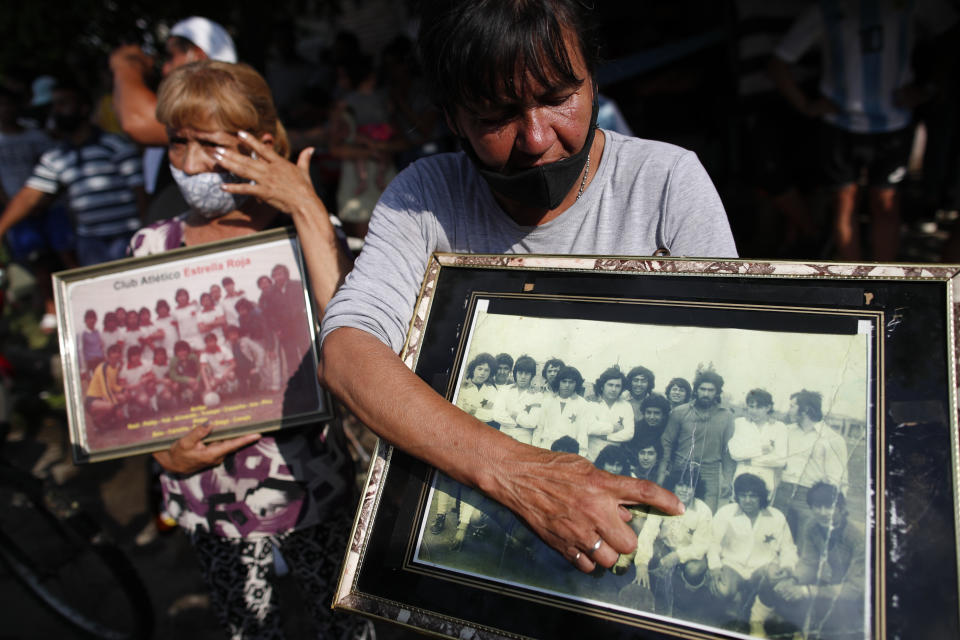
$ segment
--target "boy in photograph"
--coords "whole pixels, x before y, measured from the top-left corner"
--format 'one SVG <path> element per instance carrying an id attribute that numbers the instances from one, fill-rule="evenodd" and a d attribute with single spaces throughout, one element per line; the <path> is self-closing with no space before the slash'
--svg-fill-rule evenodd
<path id="1" fill-rule="evenodd" d="M 232 353 L 220 347 L 216 334 L 211 332 L 204 337 L 205 349 L 200 355 L 200 363 L 205 392 L 216 392 L 221 398 L 234 392 L 237 390 L 236 363 Z"/>
<path id="2" fill-rule="evenodd" d="M 494 411 L 495 420 L 500 424 L 501 431 L 519 441 L 528 444 L 532 442 L 533 434 L 539 420 L 543 400 L 542 393 L 533 388 L 532 383 L 537 367 L 536 361 L 531 356 L 523 355 L 517 359 L 513 369 L 514 384 L 500 390 L 497 396 Z"/>
<path id="3" fill-rule="evenodd" d="M 138 346 L 142 348 L 144 340 L 144 335 L 140 327 L 138 311 L 133 310 L 125 311 L 124 318 L 125 318 L 122 333 L 122 337 L 125 353 L 131 346 Z"/>
<path id="4" fill-rule="evenodd" d="M 748 392 L 746 398 L 747 416 L 735 418 L 734 434 L 728 444 L 731 457 L 737 462 L 735 477 L 747 473 L 751 473 L 763 479 L 769 490 L 771 501 L 776 490 L 776 479 L 786 462 L 787 452 L 787 428 L 783 423 L 773 418 L 773 400 L 771 394 L 765 390 L 757 388 Z"/>
<path id="5" fill-rule="evenodd" d="M 563 436 L 570 436 L 578 440 L 578 451 L 581 456 L 587 453 L 586 437 L 582 425 L 594 414 L 591 406 L 583 397 L 583 377 L 577 368 L 565 365 L 554 375 L 551 387 L 552 395 L 545 400 L 540 422 L 534 435 L 532 444 L 542 448 L 546 448 Z"/>
<path id="6" fill-rule="evenodd" d="M 671 409 L 670 402 L 664 396 L 654 393 L 649 393 L 640 404 L 636 422 L 636 429 L 635 438 L 641 438 L 645 439 L 652 438 L 660 439 L 667 425 Z"/>
<path id="7" fill-rule="evenodd" d="M 812 516 L 806 500 L 807 490 L 818 482 L 825 482 L 844 490 L 847 482 L 847 448 L 844 438 L 823 422 L 822 394 L 804 389 L 791 395 L 788 417 L 790 423 L 787 427 L 787 452 L 785 464 L 774 499 L 774 505 L 785 514 L 794 535 L 799 536 Z"/>
<path id="8" fill-rule="evenodd" d="M 800 629 L 805 638 L 830 638 L 862 633 L 864 610 L 865 566 L 865 540 L 863 528 L 850 520 L 844 496 L 835 485 L 820 482 L 811 487 L 805 496 L 812 513 L 812 518 L 798 539 L 799 557 L 794 578 L 779 582 L 771 588 L 761 591 L 761 600 L 772 607 L 789 625 L 787 631 Z"/>
<path id="9" fill-rule="evenodd" d="M 155 305 L 155 317 L 153 323 L 157 331 L 163 334 L 161 338 L 155 341 L 155 346 L 164 348 L 168 357 L 172 353 L 174 346 L 180 338 L 173 318 L 170 313 L 170 307 L 168 302 L 164 299 L 158 299 Z"/>
<path id="10" fill-rule="evenodd" d="M 203 349 L 204 345 L 197 322 L 198 306 L 196 302 L 191 300 L 189 292 L 184 288 L 179 288 L 175 293 L 176 306 L 170 311 L 177 328 L 179 339 L 188 342 L 192 350 L 199 351 Z"/>
<path id="11" fill-rule="evenodd" d="M 262 374 L 266 361 L 266 352 L 257 342 L 248 337 L 241 335 L 239 327 L 234 325 L 227 325 L 225 329 L 226 339 L 235 362 L 235 372 L 239 393 L 243 394 L 257 391 L 263 386 L 263 378 Z"/>
<path id="12" fill-rule="evenodd" d="M 97 319 L 96 311 L 89 309 L 84 314 L 84 323 L 86 328 L 81 332 L 80 341 L 84 375 L 88 377 L 105 358 L 105 349 L 104 342 L 99 331 L 96 329 Z"/>
<path id="13" fill-rule="evenodd" d="M 626 383 L 623 395 L 623 399 L 629 402 L 634 411 L 635 419 L 638 422 L 642 419 L 643 413 L 641 405 L 648 395 L 652 393 L 655 385 L 655 376 L 651 370 L 643 366 L 636 366 L 629 371 L 626 377 Z"/>
<path id="14" fill-rule="evenodd" d="M 534 380 L 533 385 L 547 396 L 553 395 L 552 385 L 555 378 L 560 369 L 564 367 L 565 363 L 560 358 L 552 358 L 547 360 L 543 366 L 542 375 Z"/>
<path id="15" fill-rule="evenodd" d="M 594 414 L 583 423 L 587 458 L 592 461 L 596 459 L 602 449 L 609 444 L 622 444 L 630 441 L 634 434 L 634 413 L 629 403 L 621 398 L 625 378 L 619 367 L 614 366 L 603 371 L 593 385 L 598 401 L 592 406 Z"/>
<path id="16" fill-rule="evenodd" d="M 101 336 L 103 343 L 105 354 L 115 343 L 121 347 L 121 355 L 124 345 L 123 332 L 120 331 L 120 325 L 114 312 L 107 312 L 104 316 L 103 322 L 104 328 Z"/>
<path id="17" fill-rule="evenodd" d="M 674 492 L 687 508 L 682 516 L 668 517 L 652 512 L 647 516 L 639 535 L 637 549 L 632 561 L 636 568 L 636 583 L 653 591 L 657 613 L 673 616 L 678 595 L 686 605 L 694 605 L 694 595 L 704 586 L 708 568 L 706 554 L 711 543 L 712 511 L 697 495 L 698 479 L 696 471 L 687 474 L 685 470 L 671 472 L 664 487 Z M 629 556 L 623 556 L 617 566 L 628 561 Z"/>
<path id="18" fill-rule="evenodd" d="M 203 387 L 199 357 L 191 348 L 189 342 L 181 340 L 174 345 L 174 356 L 170 361 L 169 376 L 174 385 L 175 397 L 182 406 L 189 406 L 197 403 L 201 398 Z"/>
<path id="19" fill-rule="evenodd" d="M 239 326 L 239 316 L 236 308 L 236 304 L 244 295 L 244 291 L 237 289 L 235 282 L 231 277 L 228 276 L 223 278 L 221 282 L 224 292 L 219 304 L 224 313 L 227 325 L 232 325 Z"/>
<path id="20" fill-rule="evenodd" d="M 90 384 L 85 393 L 85 407 L 97 427 L 114 427 L 124 418 L 123 411 L 123 406 L 125 398 L 124 387 L 120 379 L 119 374 L 122 364 L 122 345 L 114 344 L 107 349 L 105 360 L 99 364 L 93 372 Z"/>
<path id="21" fill-rule="evenodd" d="M 216 336 L 218 344 L 224 344 L 224 337 L 223 328 L 226 323 L 224 314 L 221 308 L 215 304 L 213 294 L 206 292 L 201 294 L 199 299 L 200 305 L 200 309 L 197 313 L 196 317 L 198 329 L 202 335 L 206 336 L 212 333 Z"/>
<path id="22" fill-rule="evenodd" d="M 156 394 L 155 394 L 157 409 L 162 412 L 174 409 L 176 405 L 176 385 L 170 377 L 171 364 L 168 357 L 167 350 L 163 347 L 157 347 L 153 353 L 152 371 L 154 379 L 156 383 Z"/>
<path id="23" fill-rule="evenodd" d="M 166 333 L 152 321 L 150 308 L 143 307 L 138 311 L 140 330 L 142 335 L 141 342 L 145 352 L 141 355 L 146 362 L 152 360 L 152 354 L 154 349 L 161 344 Z"/>
<path id="24" fill-rule="evenodd" d="M 514 366 L 514 359 L 508 353 L 501 353 L 496 356 L 497 366 L 497 370 L 494 379 L 495 383 L 500 390 L 515 383 L 511 378 L 511 372 Z"/>
<path id="25" fill-rule="evenodd" d="M 120 377 L 124 386 L 127 403 L 127 414 L 129 419 L 136 420 L 153 411 L 152 399 L 156 391 L 155 379 L 153 373 L 153 365 L 142 360 L 142 347 L 135 345 L 127 348 L 127 359 L 120 373 Z M 131 312 L 128 317 L 135 316 Z"/>
<path id="26" fill-rule="evenodd" d="M 731 623 L 743 628 L 749 623 L 762 622 L 766 609 L 762 604 L 755 608 L 756 596 L 762 587 L 772 585 L 792 575 L 798 560 L 797 550 L 785 517 L 779 510 L 769 505 L 769 490 L 763 480 L 755 475 L 748 473 L 737 477 L 734 483 L 735 502 L 721 507 L 716 513 L 712 522 L 711 544 L 708 553 L 710 591 L 718 602 L 722 624 Z"/>

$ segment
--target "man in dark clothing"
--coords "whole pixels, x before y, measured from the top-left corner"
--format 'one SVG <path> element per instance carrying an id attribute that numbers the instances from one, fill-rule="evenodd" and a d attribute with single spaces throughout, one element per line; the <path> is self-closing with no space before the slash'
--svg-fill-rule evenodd
<path id="1" fill-rule="evenodd" d="M 728 443 L 734 432 L 734 416 L 730 410 L 720 405 L 724 378 L 712 371 L 703 371 L 697 375 L 693 386 L 694 400 L 673 410 L 661 439 L 664 454 L 658 474 L 658 484 L 663 482 L 670 471 L 693 465 L 699 466 L 700 482 L 704 483 L 704 501 L 715 514 L 721 495 L 729 495 L 735 464 L 728 451 Z"/>

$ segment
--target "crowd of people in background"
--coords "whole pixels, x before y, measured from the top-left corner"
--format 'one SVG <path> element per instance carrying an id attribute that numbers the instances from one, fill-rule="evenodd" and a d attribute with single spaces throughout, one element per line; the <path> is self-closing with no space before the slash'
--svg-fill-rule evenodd
<path id="1" fill-rule="evenodd" d="M 849 516 L 851 477 L 846 440 L 825 422 L 821 394 L 798 389 L 787 411 L 775 412 L 770 392 L 760 386 L 746 395 L 743 409 L 721 401 L 724 379 L 712 369 L 669 381 L 658 394 L 652 369 L 610 367 L 588 382 L 577 367 L 555 357 L 540 364 L 529 356 L 479 354 L 468 363 L 456 403 L 462 410 L 521 443 L 579 455 L 610 474 L 654 481 L 673 491 L 687 509 L 677 518 L 630 507 L 638 549 L 619 558 L 612 572 L 648 610 L 767 635 L 815 627 L 822 638 L 864 616 L 864 539 L 861 524 Z M 742 92 L 736 108 L 744 143 L 739 178 L 762 205 L 730 214 L 742 256 L 895 260 L 900 256 L 901 186 L 907 173 L 916 116 L 939 99 L 955 106 L 956 13 L 949 3 L 932 13 L 886 1 L 876 16 L 800 3 L 769 19 L 752 2 L 738 2 L 743 45 L 753 24 L 778 25 L 763 53 L 737 72 L 762 72 L 762 97 Z M 49 275 L 54 270 L 164 251 L 184 245 L 180 222 L 168 224 L 150 247 L 130 241 L 144 225 L 185 215 L 208 217 L 243 211 L 245 198 L 220 184 L 265 187 L 224 172 L 224 145 L 195 134 L 210 119 L 194 112 L 187 126 L 158 117 L 156 81 L 195 62 L 210 59 L 237 69 L 242 61 L 225 27 L 194 16 L 172 25 L 159 62 L 136 45 L 120 45 L 105 63 L 113 79 L 111 88 L 85 86 L 69 73 L 31 78 L 0 76 L 0 235 L 11 259 L 36 277 L 41 328 L 51 333 L 57 326 Z M 401 33 L 378 52 L 365 50 L 356 34 L 340 30 L 312 66 L 296 58 L 292 37 L 278 44 L 283 62 L 266 72 L 278 101 L 267 138 L 237 142 L 238 132 L 216 123 L 234 164 L 316 148 L 303 163 L 340 236 L 357 253 L 367 237 L 372 210 L 395 176 L 418 159 L 445 151 L 491 144 L 483 135 L 517 120 L 498 112 L 479 118 L 464 95 L 447 96 L 453 111 L 444 113 L 428 96 L 411 39 Z M 159 298 L 152 308 L 89 308 L 76 343 L 85 385 L 84 406 L 98 428 L 259 391 L 278 391 L 303 358 L 309 337 L 294 336 L 292 327 L 304 328 L 303 285 L 281 264 L 257 280 L 258 297 L 238 290 L 228 277 L 202 291 L 177 290 L 172 302 Z M 625 136 L 596 133 L 594 118 L 628 135 L 632 124 L 598 88 L 576 85 L 577 112 L 585 123 L 591 95 L 595 106 L 577 153 L 587 159 L 580 183 L 546 208 L 560 215 L 579 201 L 616 145 L 629 151 L 616 170 L 626 172 L 635 158 L 666 153 L 666 145 L 635 150 Z M 473 536 L 489 536 L 498 508 L 486 497 L 441 478 L 430 536 L 454 529 L 453 546 L 464 550 Z M 250 543 L 231 527 L 225 541 L 205 539 L 206 504 L 185 488 L 170 501 L 194 519 L 191 535 L 214 579 L 222 548 L 235 545 L 234 580 L 255 583 L 264 576 L 239 575 L 246 568 L 268 566 L 280 547 Z M 327 541 L 334 526 L 345 530 L 352 494 L 341 481 L 349 466 L 324 431 L 297 455 L 328 458 L 338 522 L 328 523 L 310 506 L 312 535 Z M 661 185 L 709 197 L 711 220 L 727 222 L 706 172 L 691 153 L 669 161 L 693 173 Z M 565 60 L 564 74 L 590 75 L 594 61 L 567 23 L 563 42 L 547 53 Z M 232 450 L 189 467 L 164 466 L 178 484 L 214 469 L 220 481 L 236 472 Z M 828 220 L 820 226 L 792 171 L 798 158 L 812 158 L 806 167 L 811 183 L 826 189 Z M 220 603 L 226 626 L 272 618 L 277 605 L 269 596 L 231 608 Z M 603 539 L 563 550 L 563 561 L 584 571 L 615 548 Z M 481 179 L 491 183 L 490 205 L 505 203 L 496 187 L 519 175 L 488 170 L 455 184 L 474 201 Z M 285 466 L 279 446 L 251 437 L 242 455 L 274 459 L 271 472 L 304 471 L 309 465 Z M 300 501 L 278 498 L 292 523 L 268 521 L 263 531 L 287 537 L 300 513 Z M 927 27 L 932 63 L 913 70 L 916 27 Z M 193 226 L 192 245 L 222 239 L 234 231 L 214 223 Z M 453 179 L 438 172 L 422 195 L 447 202 Z M 954 208 L 958 181 L 947 177 L 931 206 Z M 220 175 L 221 181 L 205 191 L 184 187 L 204 173 Z M 860 238 L 860 192 L 871 220 L 869 242 Z M 760 220 L 762 207 L 773 208 L 782 224 L 774 233 Z M 544 86 L 557 71 L 517 67 Z M 606 208 L 651 206 L 637 195 L 621 203 L 605 198 Z M 525 548 L 533 536 L 510 528 L 504 535 Z M 725 236 L 708 253 L 726 256 L 736 252 Z M 721 235 L 718 231 L 685 246 L 693 254 Z M 478 227 L 468 231 L 467 251 L 482 248 Z M 320 498 L 289 479 L 303 504 Z M 200 145 L 205 171 L 186 171 Z M 371 278 L 378 254 L 365 261 L 368 284 L 394 277 Z M 960 258 L 960 232 L 942 254 Z M 526 97 L 511 79 L 495 85 Z M 451 218 L 438 205 L 437 229 Z M 812 60 L 816 39 L 823 41 L 822 57 Z M 407 212 L 395 197 L 388 212 Z M 611 178 L 592 192 L 622 184 Z M 233 584 L 213 585 L 222 597 Z M 206 432 L 188 443 L 199 450 Z M 786 130 L 795 137 L 765 135 Z"/>
<path id="2" fill-rule="evenodd" d="M 743 157 L 736 160 L 737 178 L 759 198 L 743 211 L 730 206 L 737 243 L 764 257 L 896 260 L 898 256 L 903 193 L 911 151 L 916 155 L 913 112 L 928 116 L 927 104 L 955 98 L 951 74 L 957 54 L 948 42 L 957 17 L 948 2 L 923 2 L 915 9 L 881 8 L 869 47 L 854 46 L 857 12 L 828 13 L 796 1 L 762 9 L 749 2 L 738 2 L 741 58 L 736 77 Z M 114 91 L 78 85 L 76 77 L 39 76 L 30 82 L 13 75 L 0 81 L 0 205 L 14 204 L 0 222 L 12 259 L 28 262 L 42 282 L 51 268 L 89 264 L 124 256 L 125 240 L 143 222 L 171 216 L 182 206 L 164 159 L 165 132 L 152 120 L 149 81 L 157 63 L 134 45 L 123 45 L 110 57 Z M 279 58 L 271 62 L 266 79 L 273 80 L 280 115 L 288 125 L 293 153 L 310 145 L 317 148 L 310 171 L 319 195 L 342 221 L 356 249 L 360 247 L 372 209 L 389 180 L 416 158 L 455 148 L 458 140 L 424 90 L 411 38 L 399 34 L 378 51 L 368 51 L 354 33 L 341 29 L 312 66 L 297 53 L 294 33 L 278 44 Z M 69 168 L 71 157 L 48 156 L 43 170 L 30 177 L 42 153 L 66 146 L 96 144 L 117 163 L 110 196 L 113 212 L 106 217 L 101 199 L 93 203 Z M 201 56 L 235 62 L 239 59 L 228 37 L 195 18 L 177 23 L 166 45 L 163 72 Z M 949 210 L 957 185 L 949 183 L 954 161 L 932 158 L 931 175 L 940 181 L 922 205 Z M 643 127 L 629 121 L 608 96 L 601 96 L 600 125 L 628 134 Z M 873 218 L 870 241 L 861 241 L 857 184 L 870 186 L 866 202 Z M 823 224 L 806 189 L 811 184 L 829 186 L 828 221 Z M 897 60 L 874 61 L 885 39 L 903 33 Z M 876 81 L 862 87 L 839 68 L 875 68 Z M 825 28 L 844 35 L 816 52 Z M 776 221 L 758 219 L 767 206 L 775 211 Z M 137 143 L 144 150 L 142 167 L 134 153 Z M 950 156 L 932 139 L 937 157 Z M 910 53 L 920 50 L 920 69 Z M 31 190 L 14 201 L 23 186 Z"/>
<path id="3" fill-rule="evenodd" d="M 624 374 L 618 366 L 607 367 L 593 382 L 585 381 L 578 368 L 556 357 L 539 364 L 529 355 L 479 353 L 467 363 L 455 404 L 490 426 L 530 445 L 582 455 L 608 473 L 654 480 L 677 495 L 687 507 L 682 517 L 669 517 L 641 508 L 632 509 L 630 525 L 637 534 L 637 551 L 621 556 L 608 579 L 617 584 L 608 597 L 621 604 L 764 636 L 815 628 L 828 635 L 862 619 L 865 561 L 863 523 L 849 520 L 845 497 L 852 482 L 861 491 L 865 470 L 850 470 L 846 437 L 826 423 L 821 394 L 804 389 L 791 394 L 787 411 L 775 412 L 773 396 L 764 388 L 751 389 L 740 406 L 722 400 L 724 378 L 712 369 L 698 369 L 692 379 L 672 378 L 658 394 L 655 372 L 640 364 Z M 502 539 L 504 549 L 526 546 L 531 540 L 493 504 L 441 476 L 436 489 L 436 512 L 429 531 L 435 537 L 454 526 L 453 549 L 468 550 L 467 539 Z M 609 589 L 592 580 L 574 585 L 578 596 L 597 597 Z M 843 537 L 831 553 L 823 555 L 826 532 L 843 530 Z"/>

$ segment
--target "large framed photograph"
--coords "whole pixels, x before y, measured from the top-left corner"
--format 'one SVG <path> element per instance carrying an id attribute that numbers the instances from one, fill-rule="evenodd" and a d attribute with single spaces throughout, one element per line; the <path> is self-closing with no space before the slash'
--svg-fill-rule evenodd
<path id="1" fill-rule="evenodd" d="M 96 461 L 163 449 L 201 423 L 212 423 L 211 439 L 220 439 L 250 432 L 281 429 L 331 417 L 332 403 L 317 381 L 316 322 L 299 243 L 291 229 L 278 229 L 226 241 L 57 273 L 53 276 L 71 441 L 75 462 Z"/>
<path id="2" fill-rule="evenodd" d="M 960 636 L 957 515 L 956 290 L 960 267 L 534 256 L 473 256 L 438 254 L 431 261 L 402 357 L 408 366 L 446 398 L 507 435 L 536 446 L 579 453 L 608 472 L 652 479 L 672 490 L 688 505 L 684 516 L 670 517 L 639 505 L 630 508 L 638 549 L 610 569 L 582 575 L 503 507 L 383 442 L 371 467 L 334 605 L 449 638 L 631 637 L 857 639 Z"/>

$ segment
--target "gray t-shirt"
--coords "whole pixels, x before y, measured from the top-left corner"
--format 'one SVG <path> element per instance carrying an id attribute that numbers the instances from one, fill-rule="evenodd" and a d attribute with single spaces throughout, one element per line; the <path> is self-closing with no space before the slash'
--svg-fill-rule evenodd
<path id="1" fill-rule="evenodd" d="M 672 145 L 624 136 L 605 130 L 606 144 L 597 174 L 579 201 L 550 222 L 534 227 L 519 226 L 503 211 L 464 153 L 441 154 L 422 159 L 407 168 L 391 182 L 374 210 L 364 248 L 344 284 L 327 307 L 322 325 L 321 340 L 338 327 L 353 327 L 369 332 L 398 352 L 402 347 L 429 256 L 434 252 L 509 254 L 557 254 L 651 256 L 659 247 L 668 249 L 671 255 L 693 257 L 736 257 L 736 250 L 721 201 L 711 181 L 695 154 Z"/>

